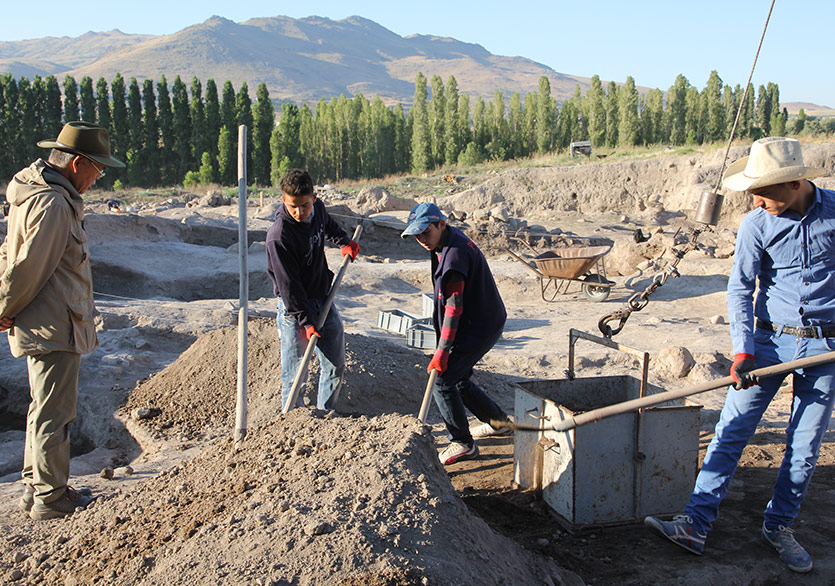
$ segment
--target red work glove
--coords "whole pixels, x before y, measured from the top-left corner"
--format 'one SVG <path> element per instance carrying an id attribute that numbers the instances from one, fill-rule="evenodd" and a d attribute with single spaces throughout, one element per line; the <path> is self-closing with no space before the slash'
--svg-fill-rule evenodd
<path id="1" fill-rule="evenodd" d="M 448 353 L 439 349 L 438 349 L 431 360 L 427 368 L 427 373 L 431 373 L 432 370 L 436 370 L 440 373 L 442 373 L 446 370 L 448 361 Z"/>
<path id="2" fill-rule="evenodd" d="M 736 390 L 747 388 L 751 386 L 759 384 L 759 377 L 749 373 L 756 368 L 755 360 L 753 355 L 745 353 L 738 353 L 734 355 L 734 361 L 730 370 L 730 374 L 735 383 Z"/>
<path id="3" fill-rule="evenodd" d="M 341 253 L 343 258 L 346 256 L 350 255 L 352 261 L 355 260 L 360 251 L 360 248 L 357 242 L 351 240 L 348 245 L 341 247 Z"/>
<path id="4" fill-rule="evenodd" d="M 305 328 L 305 335 L 307 340 L 310 341 L 310 340 L 314 334 L 321 339 L 321 335 L 316 331 L 314 326 L 308 326 L 306 327 Z"/>

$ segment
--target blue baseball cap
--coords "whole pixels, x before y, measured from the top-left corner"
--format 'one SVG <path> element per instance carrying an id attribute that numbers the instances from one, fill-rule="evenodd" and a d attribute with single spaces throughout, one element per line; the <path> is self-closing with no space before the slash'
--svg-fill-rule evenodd
<path id="1" fill-rule="evenodd" d="M 425 231 L 431 223 L 447 220 L 435 203 L 423 202 L 414 207 L 410 213 L 408 219 L 408 225 L 401 235 L 402 238 L 417 235 Z"/>

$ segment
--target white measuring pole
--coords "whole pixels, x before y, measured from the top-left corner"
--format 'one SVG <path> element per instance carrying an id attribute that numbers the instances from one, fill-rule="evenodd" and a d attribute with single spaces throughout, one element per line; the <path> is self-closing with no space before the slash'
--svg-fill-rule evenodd
<path id="1" fill-rule="evenodd" d="M 247 129 L 246 125 L 240 125 L 238 135 L 238 189 L 239 261 L 240 270 L 239 283 L 238 344 L 237 379 L 236 414 L 234 438 L 235 447 L 239 448 L 247 433 L 247 394 L 248 346 L 248 297 L 249 293 L 248 270 L 247 204 L 247 170 L 246 166 L 247 154 Z"/>

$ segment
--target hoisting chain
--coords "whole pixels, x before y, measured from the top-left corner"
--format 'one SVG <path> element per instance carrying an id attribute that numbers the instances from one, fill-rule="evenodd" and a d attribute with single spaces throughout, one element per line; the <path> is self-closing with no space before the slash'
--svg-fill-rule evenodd
<path id="1" fill-rule="evenodd" d="M 670 276 L 680 277 L 677 266 L 688 252 L 697 248 L 697 238 L 701 232 L 709 227 L 701 229 L 693 229 L 689 243 L 684 248 L 680 249 L 674 247 L 670 249 L 675 257 L 673 261 L 667 265 L 663 271 L 655 275 L 650 283 L 643 292 L 636 293 L 627 300 L 627 306 L 623 309 L 604 316 L 598 321 L 598 328 L 606 338 L 610 338 L 621 331 L 632 312 L 643 310 L 649 304 L 649 296 L 666 283 Z M 617 328 L 613 329 L 608 323 L 615 320 L 620 320 Z"/>
<path id="2" fill-rule="evenodd" d="M 671 248 L 676 258 L 665 270 L 654 277 L 651 283 L 643 292 L 635 294 L 628 299 L 626 308 L 607 315 L 601 318 L 598 323 L 598 328 L 605 337 L 610 338 L 621 331 L 632 312 L 644 309 L 649 302 L 649 297 L 655 290 L 666 282 L 670 275 L 679 277 L 677 266 L 686 253 L 698 247 L 696 241 L 701 231 L 710 230 L 710 226 L 706 224 L 700 229 L 693 229 L 690 241 L 684 249 Z M 754 71 L 773 9 L 776 0 L 772 0 L 750 71 L 738 108 L 725 153 L 719 173 L 720 183 L 724 173 L 729 154 L 751 83 Z M 607 323 L 619 319 L 620 323 L 616 329 L 612 329 Z M 718 186 L 714 191 L 714 197 L 718 192 Z"/>

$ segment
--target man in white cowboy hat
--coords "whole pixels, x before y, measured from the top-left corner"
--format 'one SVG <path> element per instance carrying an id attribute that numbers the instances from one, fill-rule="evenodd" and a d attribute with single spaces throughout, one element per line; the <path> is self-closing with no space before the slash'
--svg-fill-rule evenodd
<path id="1" fill-rule="evenodd" d="M 22 480 L 25 486 L 19 506 L 36 520 L 65 516 L 93 501 L 90 490 L 75 490 L 68 486 L 70 452 L 69 429 L 76 413 L 78 381 L 81 354 L 90 352 L 97 344 L 91 270 L 86 236 L 83 224 L 83 194 L 104 174 L 106 167 L 124 167 L 124 163 L 111 156 L 109 136 L 104 128 L 82 122 L 70 122 L 63 127 L 56 140 L 39 142 L 38 146 L 52 149 L 47 161 L 39 159 L 15 175 L 8 186 L 6 195 L 11 206 L 7 224 L 7 234 L 0 251 L 0 331 L 7 331 L 11 352 L 16 357 L 26 356 L 31 397 L 27 418 Z"/>
<path id="2" fill-rule="evenodd" d="M 751 370 L 835 350 L 835 192 L 817 187 L 808 180 L 825 174 L 823 170 L 804 165 L 800 144 L 794 139 L 771 137 L 754 142 L 749 155 L 728 167 L 722 186 L 751 194 L 756 209 L 745 216 L 738 230 L 734 265 L 729 279 L 727 296 L 734 357 L 731 374 L 736 384 L 730 388 L 684 515 L 667 522 L 649 516 L 645 522 L 678 545 L 696 554 L 703 554 L 705 540 L 728 488 L 743 450 L 786 375 L 760 379 L 750 374 Z M 793 372 L 793 404 L 786 430 L 786 450 L 770 500 L 765 507 L 761 538 L 776 549 L 784 563 L 795 572 L 809 572 L 813 566 L 812 558 L 794 538 L 791 527 L 797 516 L 812 476 L 835 401 L 835 365 L 829 364 Z"/>

